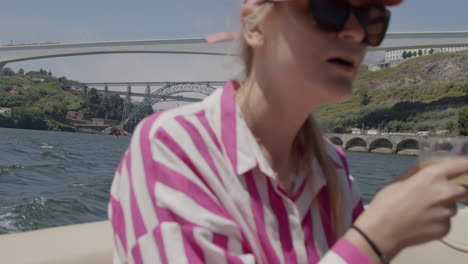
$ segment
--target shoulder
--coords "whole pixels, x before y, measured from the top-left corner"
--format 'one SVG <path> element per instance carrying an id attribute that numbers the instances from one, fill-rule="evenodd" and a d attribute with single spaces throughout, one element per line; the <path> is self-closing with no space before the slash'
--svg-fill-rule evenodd
<path id="1" fill-rule="evenodd" d="M 216 108 L 216 104 L 218 103 L 221 89 L 220 88 L 202 101 L 185 105 L 175 108 L 173 108 L 155 113 L 147 117 L 138 124 L 134 131 L 134 136 L 137 135 L 145 137 L 154 138 L 155 134 L 161 131 L 177 130 L 185 120 L 199 119 L 199 116 L 204 116 L 206 112 Z"/>
<path id="2" fill-rule="evenodd" d="M 134 135 L 136 135 L 148 137 L 152 137 L 158 130 L 165 129 L 169 129 L 175 125 L 177 118 L 187 118 L 194 115 L 198 112 L 203 110 L 203 106 L 202 102 L 200 102 L 166 110 L 155 113 L 147 117 L 140 122 L 134 131 Z"/>
<path id="3" fill-rule="evenodd" d="M 217 146 L 217 138 L 214 131 L 216 126 L 212 112 L 216 112 L 218 108 L 220 91 L 216 90 L 214 93 L 207 97 L 202 101 L 155 113 L 147 117 L 138 124 L 133 133 L 131 145 L 141 150 L 143 155 L 148 155 L 158 153 L 158 156 L 171 153 L 176 155 L 189 156 L 196 155 L 198 153 L 197 149 L 201 146 L 211 146 L 213 142 Z"/>

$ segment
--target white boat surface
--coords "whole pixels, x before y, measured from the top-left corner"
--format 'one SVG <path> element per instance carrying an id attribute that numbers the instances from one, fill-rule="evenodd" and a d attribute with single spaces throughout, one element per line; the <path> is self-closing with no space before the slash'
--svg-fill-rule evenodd
<path id="1" fill-rule="evenodd" d="M 0 235 L 0 253 L 1 263 L 18 264 L 76 264 L 80 263 L 93 264 L 99 264 L 112 263 L 113 249 L 112 229 L 108 221 L 58 227 L 20 233 Z M 438 264 L 442 263 L 453 264 L 468 264 L 468 207 L 463 207 L 452 221 L 452 229 L 448 236 L 444 239 L 462 250 L 455 249 L 439 241 L 431 242 L 423 245 L 405 249 L 393 260 L 391 264 Z"/>

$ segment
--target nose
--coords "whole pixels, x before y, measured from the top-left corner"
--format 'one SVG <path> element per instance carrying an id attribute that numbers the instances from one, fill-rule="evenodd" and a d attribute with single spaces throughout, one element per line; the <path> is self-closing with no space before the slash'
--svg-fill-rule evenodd
<path id="1" fill-rule="evenodd" d="M 338 37 L 345 40 L 352 41 L 357 43 L 361 43 L 364 39 L 366 34 L 362 26 L 359 22 L 356 16 L 352 13 L 348 19 L 343 30 L 338 33 Z"/>

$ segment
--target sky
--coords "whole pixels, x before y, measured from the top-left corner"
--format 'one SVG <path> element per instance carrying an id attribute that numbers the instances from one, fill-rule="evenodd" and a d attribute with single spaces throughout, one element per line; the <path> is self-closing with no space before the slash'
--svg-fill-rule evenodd
<path id="1" fill-rule="evenodd" d="M 134 40 L 197 37 L 202 37 L 211 33 L 238 29 L 238 14 L 241 0 L 82 0 L 78 1 L 62 0 L 23 0 L 21 1 L 4 1 L 0 9 L 0 44 L 58 41 L 64 43 L 121 40 Z M 52 71 L 56 76 L 65 76 L 70 79 L 86 82 L 167 81 L 202 81 L 213 80 L 220 81 L 236 75 L 240 68 L 232 58 L 219 56 L 159 54 L 112 54 L 110 55 L 94 55 L 36 60 L 7 64 L 14 69 L 37 70 L 41 68 Z M 406 0 L 401 6 L 391 8 L 392 16 L 389 32 L 440 31 L 468 31 L 468 0 Z"/>

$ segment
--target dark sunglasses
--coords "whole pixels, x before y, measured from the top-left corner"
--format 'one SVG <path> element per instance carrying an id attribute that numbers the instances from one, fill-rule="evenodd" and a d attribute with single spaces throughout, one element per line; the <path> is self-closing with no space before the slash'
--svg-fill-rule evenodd
<path id="1" fill-rule="evenodd" d="M 383 6 L 370 4 L 356 7 L 351 5 L 348 0 L 309 0 L 310 11 L 317 24 L 321 29 L 332 32 L 339 32 L 343 30 L 351 15 L 354 14 L 365 32 L 365 37 L 363 42 L 371 46 L 376 46 L 380 45 L 386 33 L 390 18 L 391 12 Z"/>

